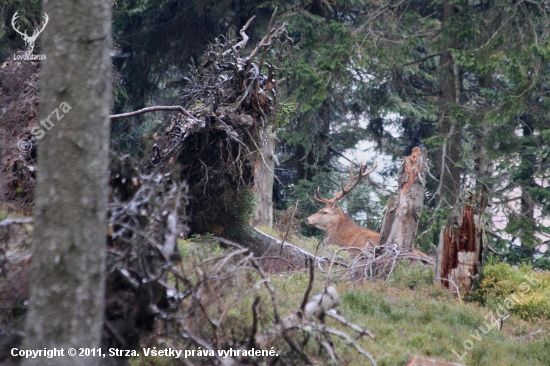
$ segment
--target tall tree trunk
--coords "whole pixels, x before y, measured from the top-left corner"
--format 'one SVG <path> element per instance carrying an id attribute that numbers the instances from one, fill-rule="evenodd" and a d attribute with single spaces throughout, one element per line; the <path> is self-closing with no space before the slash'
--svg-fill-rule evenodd
<path id="1" fill-rule="evenodd" d="M 479 192 L 484 189 L 491 191 L 492 189 L 491 178 L 493 171 L 493 165 L 492 161 L 488 155 L 488 150 L 487 145 L 489 140 L 489 136 L 493 128 L 493 126 L 486 120 L 486 113 L 491 110 L 491 99 L 486 95 L 484 96 L 485 106 L 485 113 L 483 113 L 481 122 L 482 126 L 476 137 L 476 152 L 475 171 L 478 179 L 476 184 L 476 188 Z M 493 231 L 492 220 L 491 197 L 488 197 L 488 203 L 485 212 L 486 216 L 489 218 L 486 222 L 486 229 L 489 231 Z M 479 86 L 482 88 L 490 88 L 492 84 L 490 75 L 484 75 L 479 78 Z"/>
<path id="2" fill-rule="evenodd" d="M 313 125 L 318 124 L 322 124 L 321 129 L 313 131 L 308 131 L 310 135 L 315 134 L 314 136 L 310 136 L 310 145 L 318 144 L 318 146 L 324 146 L 325 150 L 321 160 L 314 152 L 312 146 L 307 146 L 299 145 L 296 147 L 295 160 L 297 174 L 296 181 L 303 180 L 307 180 L 312 181 L 315 175 L 319 172 L 319 168 L 312 170 L 310 167 L 315 165 L 321 169 L 326 169 L 330 161 L 331 156 L 329 151 L 330 141 L 329 139 L 330 131 L 331 109 L 330 100 L 326 99 L 319 108 L 314 118 L 320 119 L 316 122 L 306 121 L 302 123 Z"/>
<path id="3" fill-rule="evenodd" d="M 254 215 L 253 226 L 260 225 L 272 228 L 273 220 L 273 191 L 275 158 L 274 153 L 275 135 L 272 129 L 272 125 L 265 128 L 262 140 L 261 152 L 263 159 L 259 156 L 255 163 L 254 183 L 255 191 L 258 203 Z"/>
<path id="4" fill-rule="evenodd" d="M 439 134 L 445 137 L 445 142 L 442 148 L 438 153 L 437 158 L 436 167 L 438 171 L 440 183 L 440 190 L 438 193 L 452 206 L 457 200 L 460 188 L 460 180 L 461 170 L 456 164 L 461 158 L 460 146 L 461 140 L 461 125 L 451 115 L 451 106 L 460 104 L 461 100 L 460 96 L 461 82 L 461 72 L 452 57 L 450 49 L 458 49 L 458 37 L 454 34 L 441 52 L 439 82 L 441 93 L 439 109 L 440 122 L 439 127 Z M 448 31 L 453 16 L 457 14 L 456 6 L 452 4 L 450 0 L 443 0 L 443 17 L 442 21 L 444 30 Z"/>
<path id="5" fill-rule="evenodd" d="M 486 118 L 486 113 L 491 110 L 491 100 L 489 96 L 484 95 L 484 111 L 481 122 L 482 126 L 476 137 L 476 153 L 475 170 L 478 177 L 478 189 L 481 188 L 481 184 L 487 185 L 491 177 L 493 170 L 492 162 L 488 154 L 487 146 L 489 135 L 493 128 Z M 479 77 L 479 86 L 482 88 L 487 89 L 492 87 L 491 75 L 484 75 Z"/>
<path id="6" fill-rule="evenodd" d="M 48 14 L 50 21 L 42 36 L 42 51 L 48 57 L 42 64 L 40 75 L 40 115 L 45 136 L 39 142 L 35 210 L 35 219 L 29 300 L 23 349 L 65 349 L 65 357 L 24 359 L 23 365 L 97 365 L 100 359 L 96 357 L 68 357 L 66 353 L 69 348 L 98 348 L 100 344 L 104 299 L 104 295 L 108 156 L 109 142 L 109 108 L 111 96 L 111 0 L 44 0 L 44 12 Z"/>
<path id="7" fill-rule="evenodd" d="M 537 163 L 535 154 L 524 146 L 519 169 L 519 173 L 517 177 L 521 190 L 521 206 L 520 219 L 521 223 L 520 238 L 522 247 L 533 248 L 537 243 L 535 235 L 535 206 L 533 198 L 528 189 L 537 186 L 534 177 L 536 175 Z M 533 122 L 532 117 L 528 114 L 524 114 L 521 119 L 523 122 L 522 130 L 524 139 L 531 139 L 533 134 Z"/>
<path id="8" fill-rule="evenodd" d="M 410 156 L 405 158 L 399 173 L 398 190 L 397 197 L 392 198 L 389 203 L 380 234 L 379 240 L 379 244 L 386 243 L 396 243 L 401 250 L 408 251 L 413 251 L 414 240 L 423 208 L 424 192 L 426 180 L 425 181 L 427 163 L 426 150 L 418 147 L 414 147 Z"/>

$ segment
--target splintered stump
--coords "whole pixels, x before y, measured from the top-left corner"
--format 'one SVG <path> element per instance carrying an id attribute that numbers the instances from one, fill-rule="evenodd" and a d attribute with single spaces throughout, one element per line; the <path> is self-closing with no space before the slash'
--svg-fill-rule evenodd
<path id="1" fill-rule="evenodd" d="M 399 249 L 409 252 L 413 250 L 413 244 L 423 207 L 426 169 L 427 164 L 426 155 L 426 149 L 421 149 L 418 147 L 414 147 L 410 156 L 406 157 L 399 171 L 398 190 L 397 195 L 391 198 L 388 203 L 379 239 L 379 244 L 396 243 Z"/>
<path id="2" fill-rule="evenodd" d="M 471 288 L 474 276 L 480 271 L 484 241 L 484 222 L 483 215 L 486 205 L 486 194 L 484 190 L 461 201 L 446 224 L 441 231 L 436 261 L 435 276 L 435 281 L 441 283 L 454 291 L 459 290 L 462 295 L 467 295 Z"/>

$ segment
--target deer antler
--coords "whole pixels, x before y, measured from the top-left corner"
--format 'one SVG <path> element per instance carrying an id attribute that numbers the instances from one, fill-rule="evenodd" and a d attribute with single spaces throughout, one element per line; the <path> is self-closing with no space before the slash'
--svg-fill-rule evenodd
<path id="1" fill-rule="evenodd" d="M 331 204 L 335 204 L 332 201 L 321 197 L 320 196 L 319 188 L 316 188 L 318 189 L 314 191 L 314 199 L 318 201 L 319 202 L 324 203 L 328 205 Z"/>
<path id="2" fill-rule="evenodd" d="M 376 169 L 377 165 L 376 160 L 370 170 L 367 164 L 363 167 L 363 163 L 360 161 L 359 171 L 359 175 L 353 175 L 353 169 L 354 165 L 352 161 L 350 168 L 350 177 L 345 187 L 341 178 L 341 184 L 342 190 L 336 193 L 332 199 L 327 199 L 320 197 L 319 188 L 314 192 L 314 198 L 318 201 L 324 203 L 328 206 L 330 205 L 332 206 L 341 199 L 348 193 L 357 186 L 361 179 L 369 175 Z"/>
<path id="3" fill-rule="evenodd" d="M 19 17 L 18 15 L 18 11 L 16 11 L 12 18 L 12 22 L 11 23 L 13 28 L 16 32 L 22 36 L 25 41 L 30 40 L 36 40 L 36 39 L 39 35 L 45 28 L 48 23 L 49 19 L 48 15 L 46 13 L 44 16 L 44 22 L 41 28 L 37 26 L 33 32 L 32 36 L 27 35 L 26 30 L 24 31 L 26 32 L 21 32 L 16 25 L 16 21 Z"/>
<path id="4" fill-rule="evenodd" d="M 37 26 L 35 30 L 34 29 L 33 33 L 32 37 L 35 41 L 38 36 L 45 28 L 48 23 L 49 19 L 48 15 L 46 13 L 44 16 L 44 22 L 41 29 Z"/>
<path id="5" fill-rule="evenodd" d="M 15 31 L 26 39 L 29 36 L 26 34 L 26 30 L 23 34 L 20 30 L 19 32 L 18 25 L 17 28 L 15 23 L 18 18 L 18 11 L 16 11 L 12 18 L 12 23 L 11 21 L 12 26 Z"/>

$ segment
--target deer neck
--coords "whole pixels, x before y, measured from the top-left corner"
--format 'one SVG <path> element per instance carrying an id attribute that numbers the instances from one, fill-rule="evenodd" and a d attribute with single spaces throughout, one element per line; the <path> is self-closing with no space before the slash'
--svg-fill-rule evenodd
<path id="1" fill-rule="evenodd" d="M 349 229 L 353 226 L 357 226 L 354 222 L 348 215 L 343 212 L 342 208 L 338 208 L 340 212 L 338 220 L 332 225 L 326 229 L 325 234 L 325 242 L 330 245 L 335 244 L 341 243 L 342 238 L 346 236 Z"/>

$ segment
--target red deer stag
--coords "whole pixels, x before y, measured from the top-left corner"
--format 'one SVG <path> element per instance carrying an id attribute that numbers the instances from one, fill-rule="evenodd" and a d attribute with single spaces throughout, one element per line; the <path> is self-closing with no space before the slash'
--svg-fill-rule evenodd
<path id="1" fill-rule="evenodd" d="M 351 247 L 364 248 L 369 242 L 373 247 L 378 243 L 379 233 L 359 226 L 338 206 L 338 201 L 358 185 L 361 179 L 372 173 L 376 167 L 376 161 L 372 168 L 368 170 L 368 165 L 363 166 L 360 162 L 359 175 L 353 175 L 353 162 L 350 168 L 350 177 L 346 187 L 341 181 L 342 190 L 336 193 L 332 199 L 327 199 L 319 197 L 319 188 L 314 193 L 314 198 L 318 201 L 326 204 L 326 206 L 306 219 L 306 224 L 317 227 L 325 232 L 324 242 L 329 245 L 335 244 L 344 247 Z"/>

